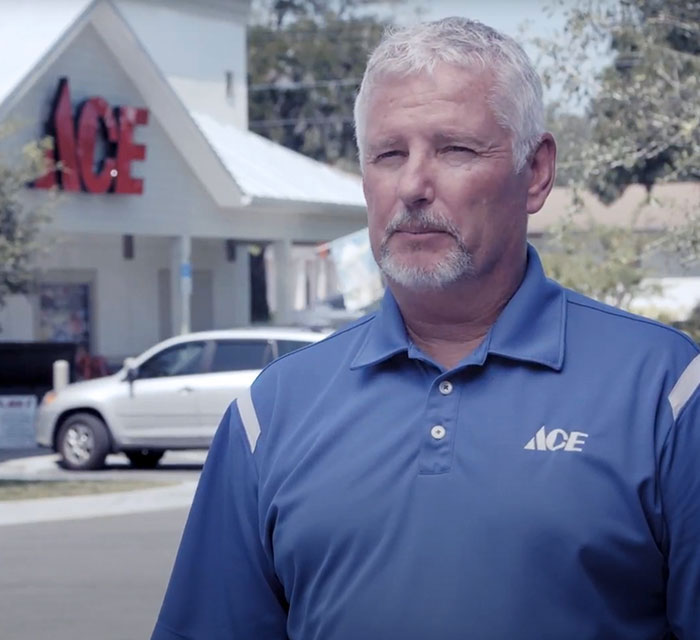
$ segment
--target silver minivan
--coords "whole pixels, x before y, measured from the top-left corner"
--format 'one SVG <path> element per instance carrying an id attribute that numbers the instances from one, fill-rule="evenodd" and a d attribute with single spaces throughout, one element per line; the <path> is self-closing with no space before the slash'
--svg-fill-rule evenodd
<path id="1" fill-rule="evenodd" d="M 98 469 L 109 452 L 124 452 L 134 467 L 154 468 L 167 449 L 207 448 L 227 407 L 238 394 L 249 387 L 262 368 L 277 357 L 322 339 L 327 334 L 308 330 L 261 327 L 192 333 L 172 338 L 158 344 L 135 358 L 126 360 L 123 368 L 111 376 L 70 384 L 57 392 L 51 391 L 44 396 L 38 410 L 35 426 L 37 443 L 59 452 L 65 467 L 77 470 Z"/>

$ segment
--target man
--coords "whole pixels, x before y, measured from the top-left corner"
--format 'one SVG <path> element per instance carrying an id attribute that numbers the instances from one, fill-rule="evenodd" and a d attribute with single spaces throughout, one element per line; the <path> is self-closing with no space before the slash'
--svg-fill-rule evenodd
<path id="1" fill-rule="evenodd" d="M 371 58 L 356 103 L 356 124 L 373 251 L 389 285 L 381 310 L 324 341 L 273 362 L 225 415 L 206 463 L 156 630 L 154 640 L 380 640 L 513 640 L 649 640 L 668 637 L 700 639 L 700 359 L 696 345 L 676 331 L 589 300 L 546 279 L 535 251 L 526 242 L 527 217 L 541 209 L 554 179 L 555 142 L 543 129 L 541 86 L 525 54 L 514 41 L 477 22 L 455 18 L 389 32 Z"/>

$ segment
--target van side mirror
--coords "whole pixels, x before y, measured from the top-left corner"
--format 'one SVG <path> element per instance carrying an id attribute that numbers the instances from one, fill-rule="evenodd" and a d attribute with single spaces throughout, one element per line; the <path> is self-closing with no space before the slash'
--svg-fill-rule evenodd
<path id="1" fill-rule="evenodd" d="M 126 378 L 129 382 L 133 382 L 138 376 L 138 368 L 135 364 L 135 359 L 130 357 L 125 359 L 123 365 L 126 370 Z"/>

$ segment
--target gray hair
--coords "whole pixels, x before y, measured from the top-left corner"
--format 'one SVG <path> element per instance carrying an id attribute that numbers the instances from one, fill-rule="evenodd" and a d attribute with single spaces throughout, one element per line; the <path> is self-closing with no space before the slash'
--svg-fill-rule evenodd
<path id="1" fill-rule="evenodd" d="M 494 70 L 493 90 L 487 100 L 498 122 L 511 131 L 513 136 L 512 148 L 514 168 L 519 172 L 539 142 L 544 131 L 544 113 L 541 81 L 526 53 L 514 39 L 479 22 L 459 17 L 452 17 L 436 21 L 405 27 L 391 27 L 386 30 L 382 40 L 370 57 L 354 106 L 355 132 L 360 154 L 360 163 L 364 166 L 364 138 L 369 99 L 372 89 L 383 75 L 409 75 L 423 71 L 432 72 L 437 64 L 442 62 L 461 67 L 474 67 Z"/>

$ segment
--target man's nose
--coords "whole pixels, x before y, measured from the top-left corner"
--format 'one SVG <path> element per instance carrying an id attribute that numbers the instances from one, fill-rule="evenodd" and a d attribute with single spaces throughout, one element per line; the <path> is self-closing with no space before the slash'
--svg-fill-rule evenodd
<path id="1" fill-rule="evenodd" d="M 435 197 L 435 186 L 434 179 L 430 164 L 429 159 L 423 157 L 413 156 L 404 164 L 400 178 L 398 188 L 398 194 L 403 203 L 408 207 L 419 205 L 424 205 L 432 203 Z"/>

